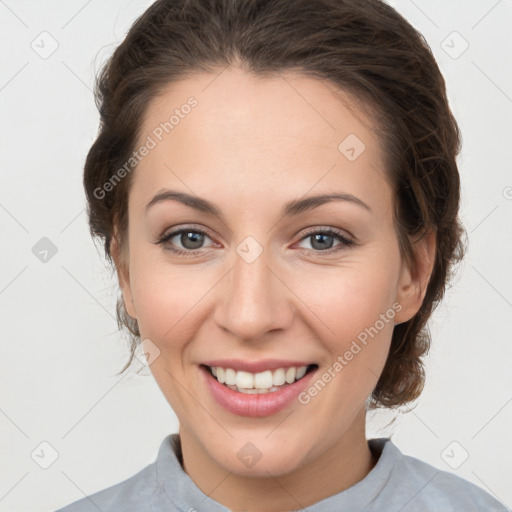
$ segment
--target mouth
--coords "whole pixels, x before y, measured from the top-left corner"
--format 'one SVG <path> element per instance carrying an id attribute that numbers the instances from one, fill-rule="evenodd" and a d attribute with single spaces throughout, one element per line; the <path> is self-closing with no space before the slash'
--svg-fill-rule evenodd
<path id="1" fill-rule="evenodd" d="M 246 362 L 239 360 L 210 361 L 199 365 L 206 391 L 223 409 L 237 416 L 256 417 L 271 416 L 296 403 L 300 403 L 297 399 L 301 392 L 309 385 L 318 369 L 318 364 L 306 364 L 302 362 L 277 361 Z"/>
<path id="2" fill-rule="evenodd" d="M 211 375 L 215 379 L 229 389 L 236 392 L 248 394 L 259 394 L 272 393 L 280 390 L 302 379 L 308 374 L 316 369 L 319 365 L 313 364 L 307 365 L 283 367 L 256 373 L 219 366 L 214 366 L 202 365 Z"/>

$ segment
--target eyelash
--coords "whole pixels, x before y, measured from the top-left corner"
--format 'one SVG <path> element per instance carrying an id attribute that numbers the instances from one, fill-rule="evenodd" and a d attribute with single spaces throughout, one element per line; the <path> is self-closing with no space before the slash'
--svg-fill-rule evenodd
<path id="1" fill-rule="evenodd" d="M 332 228 L 313 228 L 306 233 L 301 239 L 300 242 L 316 234 L 320 234 L 332 236 L 340 242 L 341 242 L 338 246 L 324 251 L 313 249 L 304 249 L 308 254 L 313 253 L 322 255 L 323 254 L 331 254 L 340 250 L 347 249 L 357 244 L 354 240 L 350 239 L 338 231 Z M 165 235 L 158 240 L 155 244 L 164 244 L 177 235 L 190 232 L 204 235 L 211 238 L 207 232 L 201 229 L 190 227 L 185 227 Z M 170 246 L 164 246 L 164 249 L 180 256 L 194 256 L 202 252 L 204 248 L 193 250 L 184 250 L 171 248 Z"/>

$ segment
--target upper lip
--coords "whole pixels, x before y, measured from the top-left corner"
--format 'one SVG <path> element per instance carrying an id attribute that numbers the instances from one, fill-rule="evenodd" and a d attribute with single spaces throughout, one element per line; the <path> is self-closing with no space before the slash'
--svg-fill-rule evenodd
<path id="1" fill-rule="evenodd" d="M 230 368 L 236 371 L 244 371 L 252 373 L 257 373 L 269 370 L 273 370 L 281 368 L 284 368 L 308 366 L 315 363 L 304 361 L 298 361 L 275 359 L 268 359 L 255 361 L 251 361 L 239 359 L 220 359 L 216 360 L 204 361 L 202 364 L 211 367 L 220 367 L 225 369 Z"/>

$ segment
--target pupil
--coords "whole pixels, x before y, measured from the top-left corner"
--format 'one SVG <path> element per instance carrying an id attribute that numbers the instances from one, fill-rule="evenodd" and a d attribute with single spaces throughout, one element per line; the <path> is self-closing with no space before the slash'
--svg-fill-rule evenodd
<path id="1" fill-rule="evenodd" d="M 195 249 L 200 248 L 203 241 L 202 239 L 203 235 L 201 233 L 191 232 L 187 232 L 182 234 L 181 241 L 184 246 L 190 249 Z M 192 246 L 188 245 L 191 242 Z"/>
<path id="2" fill-rule="evenodd" d="M 332 243 L 332 238 L 334 238 L 330 235 L 318 234 L 315 234 L 313 237 L 313 244 L 312 244 L 315 249 L 317 249 L 317 247 L 315 247 L 315 243 L 320 240 L 327 238 L 330 238 Z M 330 244 L 320 244 L 319 248 L 321 249 L 326 247 Z M 327 247 L 330 248 L 330 247 L 331 246 Z"/>

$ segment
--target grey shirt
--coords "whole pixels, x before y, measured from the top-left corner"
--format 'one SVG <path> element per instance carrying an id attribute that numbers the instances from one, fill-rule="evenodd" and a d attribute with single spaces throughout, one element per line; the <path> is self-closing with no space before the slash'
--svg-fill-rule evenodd
<path id="1" fill-rule="evenodd" d="M 507 508 L 481 488 L 449 472 L 440 470 L 411 456 L 404 455 L 389 438 L 375 438 L 368 441 L 371 450 L 379 457 L 377 463 L 364 479 L 346 490 L 322 500 L 302 510 L 309 512 L 353 512 L 357 511 L 374 512 L 477 512 L 506 512 Z M 119 483 L 74 502 L 55 512 L 175 512 L 230 512 L 228 508 L 206 496 L 182 469 L 179 434 L 169 434 L 161 443 L 156 460 L 131 477 Z"/>

